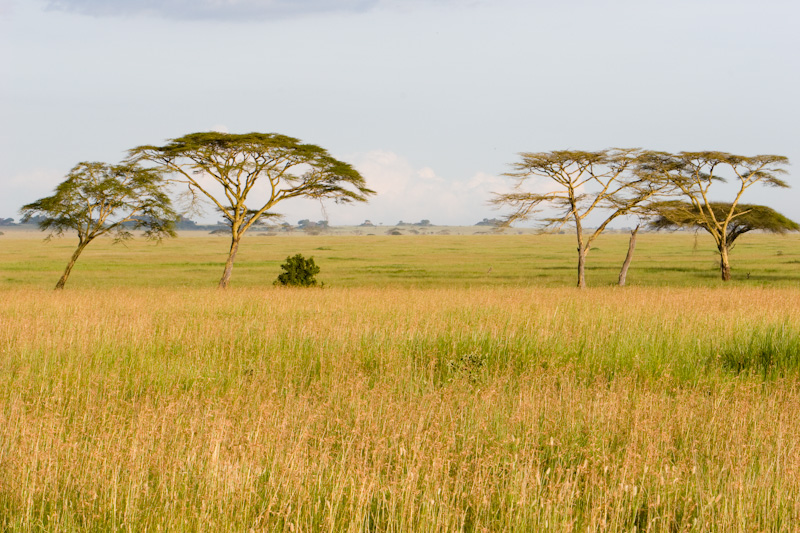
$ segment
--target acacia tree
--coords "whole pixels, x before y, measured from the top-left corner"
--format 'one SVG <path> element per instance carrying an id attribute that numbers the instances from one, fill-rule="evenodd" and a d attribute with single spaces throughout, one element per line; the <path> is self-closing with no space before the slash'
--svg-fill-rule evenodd
<path id="1" fill-rule="evenodd" d="M 681 225 L 692 225 L 703 228 L 714 238 L 720 257 L 720 268 L 722 281 L 729 281 L 731 277 L 729 254 L 732 242 L 742 233 L 739 221 L 749 213 L 765 215 L 763 206 L 750 206 L 754 211 L 739 208 L 740 201 L 746 190 L 757 183 L 773 187 L 788 188 L 788 184 L 779 177 L 787 172 L 782 168 L 788 164 L 787 157 L 775 155 L 759 155 L 750 157 L 721 152 L 706 151 L 702 152 L 682 152 L 675 154 L 652 152 L 645 156 L 642 165 L 650 174 L 660 176 L 671 183 L 691 205 L 691 209 L 663 206 L 666 211 L 656 209 L 656 214 L 685 221 Z M 712 201 L 709 191 L 714 184 L 730 180 L 738 183 L 738 189 L 732 202 L 724 203 Z M 761 228 L 756 226 L 751 229 L 763 229 L 773 231 L 767 227 Z M 684 215 L 694 221 L 687 224 Z M 728 177 L 721 175 L 726 169 L 729 173 Z"/>
<path id="2" fill-rule="evenodd" d="M 293 198 L 333 199 L 341 203 L 365 200 L 375 192 L 368 189 L 362 176 L 347 163 L 334 159 L 320 146 L 301 143 L 298 139 L 273 133 L 232 134 L 213 132 L 191 134 L 171 140 L 164 146 L 140 146 L 130 151 L 131 160 L 147 160 L 161 170 L 174 174 L 176 181 L 186 184 L 193 195 L 203 196 L 210 200 L 230 225 L 231 233 L 231 245 L 219 286 L 225 289 L 229 283 L 235 258 L 243 235 L 279 202 Z"/>
<path id="3" fill-rule="evenodd" d="M 532 218 L 543 205 L 557 209 L 557 216 L 541 219 L 545 227 L 559 228 L 572 223 L 576 232 L 578 257 L 578 288 L 585 288 L 585 268 L 586 258 L 594 241 L 614 219 L 630 213 L 637 207 L 653 198 L 667 187 L 665 182 L 650 175 L 636 171 L 639 160 L 643 152 L 637 149 L 610 149 L 595 152 L 566 150 L 560 151 L 520 154 L 521 160 L 513 164 L 514 171 L 504 175 L 517 179 L 513 191 L 509 193 L 496 193 L 490 203 L 500 207 L 509 207 L 513 210 L 504 220 L 505 225 Z M 525 190 L 526 184 L 534 178 L 544 178 L 552 181 L 556 189 L 542 193 Z M 606 217 L 592 233 L 584 235 L 584 224 L 587 217 L 600 210 L 606 211 Z"/>
<path id="4" fill-rule="evenodd" d="M 169 198 L 163 191 L 164 179 L 157 170 L 141 168 L 133 164 L 111 165 L 99 162 L 82 162 L 73 168 L 62 183 L 57 186 L 54 194 L 23 206 L 21 210 L 23 222 L 37 216 L 40 229 L 51 232 L 46 239 L 62 235 L 67 230 L 75 230 L 78 235 L 78 245 L 55 288 L 63 289 L 73 267 L 80 255 L 90 242 L 103 235 L 112 234 L 117 242 L 132 238 L 132 230 L 143 229 L 146 238 L 159 240 L 164 237 L 175 235 L 173 228 L 176 217 Z"/>
<path id="5" fill-rule="evenodd" d="M 699 228 L 713 235 L 719 232 L 716 221 L 730 219 L 724 230 L 724 248 L 728 253 L 733 249 L 737 238 L 745 233 L 756 230 L 782 234 L 792 231 L 800 231 L 800 225 L 772 209 L 761 205 L 720 203 L 712 202 L 702 209 L 692 203 L 677 201 L 656 203 L 651 207 L 656 216 L 650 223 L 650 227 L 656 229 Z M 724 282 L 730 279 L 730 266 L 721 264 Z"/>

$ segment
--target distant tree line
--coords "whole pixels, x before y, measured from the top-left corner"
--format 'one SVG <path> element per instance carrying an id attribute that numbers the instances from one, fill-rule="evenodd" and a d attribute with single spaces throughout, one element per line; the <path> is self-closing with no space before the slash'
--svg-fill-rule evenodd
<path id="1" fill-rule="evenodd" d="M 432 225 L 430 220 L 428 219 L 424 219 L 420 221 L 413 223 L 405 222 L 401 220 L 395 225 L 397 226 L 414 226 L 427 227 Z"/>

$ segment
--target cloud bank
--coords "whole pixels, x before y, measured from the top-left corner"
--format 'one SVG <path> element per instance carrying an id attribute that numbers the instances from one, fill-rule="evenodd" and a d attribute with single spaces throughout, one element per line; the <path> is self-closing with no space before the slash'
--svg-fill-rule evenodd
<path id="1" fill-rule="evenodd" d="M 465 179 L 445 179 L 429 167 L 416 167 L 407 159 L 391 151 L 375 150 L 347 158 L 364 177 L 369 187 L 378 193 L 366 204 L 353 204 L 344 206 L 329 204 L 327 209 L 332 225 L 345 225 L 358 224 L 368 219 L 377 224 L 393 225 L 400 221 L 414 223 L 426 218 L 436 225 L 472 225 L 487 217 L 500 216 L 487 204 L 493 192 L 507 191 L 510 185 L 508 179 L 478 171 Z M 289 220 L 301 211 L 287 211 Z M 312 206 L 307 212 L 313 217 L 315 213 Z"/>
<path id="2" fill-rule="evenodd" d="M 404 10 L 417 6 L 432 5 L 470 5 L 478 3 L 483 0 L 113 0 L 46 0 L 46 10 L 61 11 L 101 17 L 126 16 L 147 16 L 171 19 L 190 20 L 219 20 L 242 21 L 280 19 L 330 13 L 357 13 L 379 8 L 394 8 Z"/>

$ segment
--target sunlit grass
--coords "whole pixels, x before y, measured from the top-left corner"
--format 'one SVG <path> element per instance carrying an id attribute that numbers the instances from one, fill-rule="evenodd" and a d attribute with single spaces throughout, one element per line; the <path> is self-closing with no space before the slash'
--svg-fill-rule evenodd
<path id="1" fill-rule="evenodd" d="M 798 351 L 800 300 L 797 288 L 603 288 L 588 290 L 515 287 L 277 289 L 267 286 L 222 291 L 192 288 L 4 289 L 0 316 L 0 528 L 15 531 L 451 531 L 628 530 L 679 531 L 746 530 L 793 531 L 800 517 L 800 406 Z"/>
<path id="2" fill-rule="evenodd" d="M 0 236 L 0 529 L 14 531 L 618 531 L 795 530 L 800 520 L 800 359 L 800 238 L 745 235 L 732 256 L 735 280 L 723 286 L 710 242 L 684 234 L 641 234 L 627 289 L 613 287 L 628 243 L 625 235 L 603 236 L 589 257 L 588 291 L 575 290 L 574 238 L 564 235 L 251 237 L 243 242 L 230 291 L 215 290 L 227 247 L 225 238 L 186 235 L 158 246 L 135 240 L 123 248 L 102 240 L 86 249 L 64 291 L 51 291 L 75 243 L 66 238 L 43 244 L 39 236 Z M 296 253 L 315 257 L 327 289 L 294 290 L 271 287 L 283 259 Z"/>

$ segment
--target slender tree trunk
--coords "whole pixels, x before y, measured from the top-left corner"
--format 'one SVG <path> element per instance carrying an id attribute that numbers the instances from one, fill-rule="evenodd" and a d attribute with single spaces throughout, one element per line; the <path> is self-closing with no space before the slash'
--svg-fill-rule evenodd
<path id="1" fill-rule="evenodd" d="M 578 280 L 577 287 L 581 289 L 586 288 L 585 275 L 585 263 L 588 250 L 584 242 L 582 232 L 582 226 L 580 218 L 575 214 L 575 219 L 577 239 L 578 249 L 577 247 L 578 255 Z"/>
<path id="2" fill-rule="evenodd" d="M 220 279 L 218 287 L 224 290 L 228 286 L 231 276 L 234 262 L 238 249 L 241 236 L 233 232 L 229 254 L 225 266 L 222 278 Z"/>
<path id="3" fill-rule="evenodd" d="M 618 286 L 625 286 L 626 282 L 627 273 L 630 265 L 632 261 L 635 247 L 636 243 L 637 234 L 640 227 L 638 224 L 631 232 L 629 243 L 628 251 L 619 275 Z"/>
<path id="4" fill-rule="evenodd" d="M 88 241 L 84 242 L 80 242 L 78 246 L 74 252 L 63 273 L 61 277 L 57 283 L 55 287 L 56 290 L 63 289 L 70 274 L 78 258 L 82 252 L 88 244 Z"/>
<path id="5" fill-rule="evenodd" d="M 720 257 L 721 280 L 726 282 L 731 280 L 731 270 L 729 262 L 729 251 L 727 246 L 723 245 L 719 247 Z"/>
<path id="6" fill-rule="evenodd" d="M 581 241 L 580 241 L 578 249 L 578 282 L 577 287 L 581 289 L 586 288 L 585 275 L 585 265 L 586 255 L 588 252 Z"/>
<path id="7" fill-rule="evenodd" d="M 586 255 L 589 251 L 583 240 L 583 226 L 581 223 L 581 219 L 575 210 L 575 203 L 571 202 L 575 219 L 575 232 L 578 238 L 578 289 L 586 289 Z"/>

